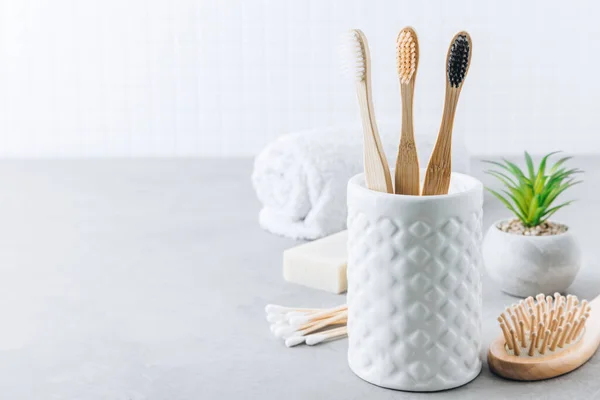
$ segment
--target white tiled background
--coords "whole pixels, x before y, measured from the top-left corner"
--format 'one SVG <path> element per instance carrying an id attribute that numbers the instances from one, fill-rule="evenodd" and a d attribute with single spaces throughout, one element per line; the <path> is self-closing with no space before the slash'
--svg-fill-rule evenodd
<path id="1" fill-rule="evenodd" d="M 382 118 L 398 118 L 399 99 L 394 67 L 394 39 L 401 26 L 412 24 L 419 32 L 422 54 L 416 89 L 417 128 L 429 119 L 436 126 L 441 115 L 444 86 L 444 60 L 449 40 L 457 30 L 467 29 L 475 42 L 472 65 L 459 106 L 455 129 L 464 134 L 472 151 L 485 154 L 519 152 L 526 148 L 538 152 L 561 149 L 576 153 L 600 150 L 600 120 L 597 116 L 600 105 L 600 30 L 598 2 L 503 1 L 293 0 L 4 0 L 0 2 L 0 156 L 208 156 L 253 155 L 276 136 L 290 130 L 355 122 L 357 113 L 352 85 L 339 76 L 336 46 L 339 33 L 351 27 L 362 27 L 370 40 L 375 72 L 374 78 L 377 115 Z"/>

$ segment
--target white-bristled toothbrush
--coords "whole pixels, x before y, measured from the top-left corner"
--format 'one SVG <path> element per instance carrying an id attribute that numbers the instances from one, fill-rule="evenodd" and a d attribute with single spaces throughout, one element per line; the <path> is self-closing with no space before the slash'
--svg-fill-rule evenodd
<path id="1" fill-rule="evenodd" d="M 366 186 L 370 189 L 382 192 L 393 193 L 393 185 L 387 160 L 381 142 L 377 127 L 372 99 L 371 86 L 371 64 L 368 43 L 362 30 L 354 29 L 349 32 L 342 45 L 342 56 L 345 72 L 352 77 L 355 82 L 357 96 L 359 104 L 364 135 L 364 166 Z"/>

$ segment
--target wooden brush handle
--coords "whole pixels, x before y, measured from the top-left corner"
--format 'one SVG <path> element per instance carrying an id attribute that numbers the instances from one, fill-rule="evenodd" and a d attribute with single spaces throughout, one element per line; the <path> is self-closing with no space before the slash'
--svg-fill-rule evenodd
<path id="1" fill-rule="evenodd" d="M 365 180 L 368 188 L 380 192 L 393 193 L 393 187 L 389 168 L 377 128 L 373 108 L 369 87 L 367 81 L 357 82 L 357 92 L 363 127 L 364 135 L 364 158 Z"/>
<path id="2" fill-rule="evenodd" d="M 400 143 L 396 162 L 395 181 L 395 193 L 406 195 L 420 195 L 419 165 L 417 152 L 414 138 L 413 115 L 413 107 L 414 79 L 408 83 L 399 85 L 401 89 L 402 109 L 402 123 Z"/>
<path id="3" fill-rule="evenodd" d="M 451 155 L 452 133 L 454 118 L 457 104 L 460 92 L 460 88 L 452 88 L 447 85 L 442 122 L 435 146 L 430 159 L 426 172 L 422 195 L 442 195 L 447 194 L 450 185 L 451 171 Z"/>

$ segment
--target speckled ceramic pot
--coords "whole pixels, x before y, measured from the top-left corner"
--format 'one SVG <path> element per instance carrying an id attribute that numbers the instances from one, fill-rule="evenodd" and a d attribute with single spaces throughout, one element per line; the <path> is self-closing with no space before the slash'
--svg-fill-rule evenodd
<path id="1" fill-rule="evenodd" d="M 481 290 L 482 184 L 474 178 L 462 174 L 452 173 L 451 194 L 440 196 L 407 196 L 376 192 L 366 188 L 362 174 L 351 179 L 348 185 L 348 319 L 349 344 L 348 359 L 350 367 L 360 378 L 382 387 L 411 391 L 437 391 L 461 386 L 475 378 L 481 370 L 480 350 L 481 342 Z"/>
<path id="2" fill-rule="evenodd" d="M 549 236 L 525 236 L 504 232 L 496 227 L 504 221 L 496 221 L 487 231 L 482 250 L 485 267 L 491 277 L 499 286 L 500 290 L 512 295 L 521 297 L 534 296 L 540 293 L 551 294 L 555 292 L 564 293 L 574 280 L 580 268 L 581 262 L 581 251 L 577 241 L 571 229 L 561 234 Z"/>

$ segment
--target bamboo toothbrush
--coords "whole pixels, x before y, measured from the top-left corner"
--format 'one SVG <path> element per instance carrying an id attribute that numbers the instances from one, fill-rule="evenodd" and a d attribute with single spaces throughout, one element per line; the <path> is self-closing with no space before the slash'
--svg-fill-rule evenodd
<path id="1" fill-rule="evenodd" d="M 455 35 L 448 51 L 446 62 L 447 69 L 446 78 L 446 90 L 442 122 L 436 143 L 427 168 L 422 195 L 438 195 L 447 194 L 449 189 L 451 173 L 451 150 L 452 130 L 456 108 L 460 93 L 469 68 L 472 52 L 472 43 L 468 32 L 461 31 Z"/>
<path id="2" fill-rule="evenodd" d="M 514 380 L 531 381 L 551 378 L 570 372 L 584 364 L 596 351 L 600 343 L 600 314 L 595 310 L 600 309 L 600 295 L 590 303 L 585 300 L 579 302 L 576 296 L 569 295 L 565 297 L 555 292 L 554 297 L 538 294 L 535 301 L 530 297 L 506 309 L 498 319 L 502 333 L 490 346 L 488 354 L 488 363 L 492 371 L 501 376 Z"/>
<path id="3" fill-rule="evenodd" d="M 377 129 L 371 91 L 371 65 L 368 44 L 364 33 L 358 29 L 350 30 L 342 46 L 344 69 L 355 81 L 364 134 L 364 164 L 366 185 L 370 189 L 381 192 L 394 193 L 388 164 Z"/>
<path id="4" fill-rule="evenodd" d="M 397 59 L 397 70 L 399 75 L 402 104 L 402 123 L 400 143 L 396 162 L 395 179 L 395 193 L 407 195 L 420 195 L 419 164 L 414 138 L 413 119 L 413 103 L 414 87 L 419 58 L 419 50 L 418 41 L 416 33 L 412 27 L 406 27 L 400 31 L 396 41 Z"/>

